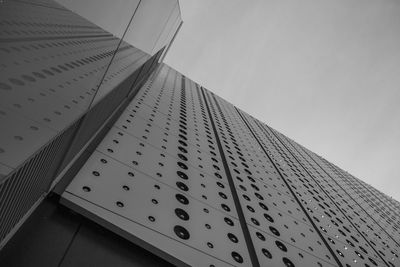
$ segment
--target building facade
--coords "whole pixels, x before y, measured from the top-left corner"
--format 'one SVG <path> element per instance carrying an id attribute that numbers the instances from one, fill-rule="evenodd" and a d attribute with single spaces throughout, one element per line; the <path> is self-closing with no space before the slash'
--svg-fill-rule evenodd
<path id="1" fill-rule="evenodd" d="M 137 1 L 129 22 L 114 35 L 53 1 L 37 1 L 30 3 L 19 1 L 6 1 L 1 9 L 2 31 L 0 43 L 2 71 L 0 83 L 2 127 L 0 153 L 1 172 L 0 189 L 0 239 L 4 247 L 0 252 L 0 263 L 10 266 L 165 266 L 170 264 L 185 266 L 400 266 L 400 203 L 358 179 L 199 85 L 160 61 L 181 25 L 179 6 L 176 1 Z M 26 252 L 27 246 L 36 248 L 31 252 Z"/>

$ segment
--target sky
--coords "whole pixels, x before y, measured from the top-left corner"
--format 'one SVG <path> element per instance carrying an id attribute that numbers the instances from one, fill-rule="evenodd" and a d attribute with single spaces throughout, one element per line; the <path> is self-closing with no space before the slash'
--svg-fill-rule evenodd
<path id="1" fill-rule="evenodd" d="M 287 136 L 400 202 L 400 2 L 396 0 L 280 0 L 180 0 L 184 23 L 165 59 L 165 63 Z"/>

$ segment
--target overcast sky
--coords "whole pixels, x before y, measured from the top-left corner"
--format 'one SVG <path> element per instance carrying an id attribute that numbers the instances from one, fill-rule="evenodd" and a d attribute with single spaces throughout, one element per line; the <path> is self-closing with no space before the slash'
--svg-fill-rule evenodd
<path id="1" fill-rule="evenodd" d="M 290 1 L 266 0 L 180 0 L 184 24 L 165 60 L 170 65 L 190 78 L 291 138 L 392 197 L 400 201 L 400 1 L 394 0 L 294 0 Z"/>

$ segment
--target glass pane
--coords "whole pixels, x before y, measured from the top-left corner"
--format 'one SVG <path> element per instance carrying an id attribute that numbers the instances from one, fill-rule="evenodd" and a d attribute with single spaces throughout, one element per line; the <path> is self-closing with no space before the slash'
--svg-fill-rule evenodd
<path id="1" fill-rule="evenodd" d="M 132 20 L 124 35 L 114 59 L 111 63 L 103 81 L 92 104 L 96 104 L 117 86 L 129 78 L 135 79 L 138 76 L 134 73 L 147 62 L 148 62 L 155 53 L 167 44 L 168 40 L 168 34 L 176 20 L 180 19 L 180 10 L 177 0 L 141 0 L 136 10 Z"/>
<path id="2" fill-rule="evenodd" d="M 0 8 L 0 174 L 4 176 L 24 161 L 41 147 L 83 115 L 91 103 L 98 87 L 106 72 L 120 41 L 116 36 L 122 36 L 137 6 L 138 1 L 120 0 L 107 1 L 91 0 L 61 0 L 57 2 L 50 0 L 36 0 L 32 1 L 0 1 Z M 103 20 L 100 27 L 93 23 L 100 15 Z"/>
<path id="3" fill-rule="evenodd" d="M 166 27 L 169 20 L 178 6 L 178 0 L 147 0 L 141 2 L 133 19 L 132 26 L 125 36 L 125 40 L 132 45 L 148 54 L 152 55 L 158 51 L 153 51 L 156 44 Z"/>

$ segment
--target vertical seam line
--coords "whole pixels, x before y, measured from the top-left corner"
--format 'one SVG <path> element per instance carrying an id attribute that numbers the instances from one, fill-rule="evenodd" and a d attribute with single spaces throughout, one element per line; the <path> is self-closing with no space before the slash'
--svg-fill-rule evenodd
<path id="1" fill-rule="evenodd" d="M 343 267 L 342 263 L 340 261 L 319 230 L 304 207 L 302 206 L 300 201 L 282 174 L 268 154 L 263 146 L 256 136 L 255 134 L 250 127 L 248 123 L 236 107 L 235 108 L 235 109 L 239 115 L 246 125 L 249 130 L 252 134 L 254 138 L 257 142 L 276 170 L 295 199 L 298 204 L 301 208 L 318 234 L 325 245 L 330 252 L 333 257 L 338 265 L 341 267 Z"/>
<path id="2" fill-rule="evenodd" d="M 349 222 L 353 227 L 363 238 L 368 244 L 377 254 L 383 261 L 387 266 L 389 266 L 388 264 L 383 258 L 375 249 L 370 243 L 368 240 L 358 229 L 346 215 L 339 207 L 337 204 L 331 197 L 320 185 L 308 171 L 300 162 L 297 157 L 293 155 L 293 154 L 290 150 L 276 134 L 271 130 L 269 126 L 265 125 L 272 133 L 277 139 L 286 149 L 299 164 L 305 171 L 320 189 L 331 201 Z"/>
<path id="3" fill-rule="evenodd" d="M 219 149 L 222 161 L 227 178 L 234 202 L 236 210 L 238 214 L 239 221 L 245 240 L 249 254 L 251 262 L 254 267 L 258 267 L 260 266 L 254 246 L 252 242 L 251 236 L 249 231 L 239 199 L 237 192 L 236 192 L 234 183 L 227 162 L 217 131 L 216 127 L 212 118 L 212 115 L 204 91 L 203 87 L 200 87 L 205 103 L 210 120 L 215 136 L 218 148 Z"/>

